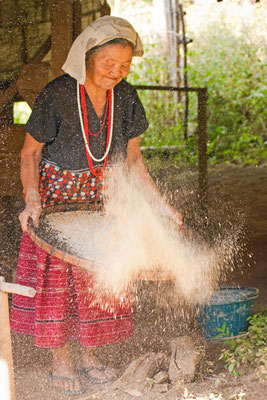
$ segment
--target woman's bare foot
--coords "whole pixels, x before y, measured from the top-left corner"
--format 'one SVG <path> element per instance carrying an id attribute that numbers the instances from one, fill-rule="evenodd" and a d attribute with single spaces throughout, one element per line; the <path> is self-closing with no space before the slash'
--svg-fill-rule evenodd
<path id="1" fill-rule="evenodd" d="M 100 362 L 97 358 L 94 353 L 94 350 L 89 348 L 83 348 L 82 351 L 82 367 L 86 372 L 86 376 L 91 380 L 96 383 L 102 383 L 110 381 L 116 379 L 116 374 L 114 370 L 112 368 L 104 366 Z"/>
<path id="2" fill-rule="evenodd" d="M 66 391 L 77 392 L 82 392 L 84 389 L 81 384 L 80 380 L 78 378 L 74 379 L 73 378 L 75 375 L 69 344 L 68 343 L 64 346 L 59 348 L 52 349 L 53 363 L 52 382 L 54 387 L 60 390 Z M 60 378 L 71 378 L 69 379 L 62 379 Z"/>

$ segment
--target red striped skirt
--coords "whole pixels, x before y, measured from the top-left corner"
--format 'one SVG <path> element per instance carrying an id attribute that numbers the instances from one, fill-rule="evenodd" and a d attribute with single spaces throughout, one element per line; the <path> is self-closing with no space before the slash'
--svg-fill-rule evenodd
<path id="1" fill-rule="evenodd" d="M 23 233 L 18 262 L 16 283 L 32 287 L 37 290 L 34 299 L 14 294 L 10 316 L 11 330 L 18 333 L 33 335 L 36 346 L 49 348 L 62 346 L 69 340 L 76 340 L 83 346 L 95 347 L 123 341 L 132 336 L 134 323 L 130 298 L 121 299 L 108 297 L 95 288 L 94 277 L 86 270 L 63 262 L 57 258 L 48 254 L 33 242 L 27 233 Z"/>
<path id="2" fill-rule="evenodd" d="M 35 345 L 39 347 L 56 347 L 64 345 L 69 340 L 77 340 L 83 346 L 95 347 L 123 341 L 131 337 L 133 332 L 133 318 L 131 306 L 126 298 L 125 302 L 112 299 L 104 301 L 103 294 L 94 290 L 94 278 L 88 271 L 63 262 L 57 258 L 49 255 L 32 241 L 27 233 L 23 233 L 17 270 L 17 276 L 16 283 L 32 287 L 37 291 L 34 298 L 29 298 L 24 296 L 14 295 L 11 310 L 10 321 L 12 331 L 25 334 L 33 335 L 35 339 Z M 106 305 L 111 304 L 110 310 Z"/>

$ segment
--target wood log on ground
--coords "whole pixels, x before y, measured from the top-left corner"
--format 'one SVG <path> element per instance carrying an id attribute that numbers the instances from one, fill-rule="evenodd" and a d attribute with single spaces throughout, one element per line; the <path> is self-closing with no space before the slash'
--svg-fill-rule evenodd
<path id="1" fill-rule="evenodd" d="M 154 389 L 155 389 L 156 392 L 161 393 L 167 393 L 169 390 L 169 386 L 171 386 L 167 383 L 163 383 L 163 384 L 156 385 Z"/>
<path id="2" fill-rule="evenodd" d="M 149 381 L 162 369 L 166 368 L 167 362 L 167 356 L 163 353 L 147 353 L 141 357 L 133 361 L 128 367 L 124 373 L 113 385 L 114 388 L 122 390 L 134 390 L 141 391 L 145 389 L 149 385 Z"/>
<path id="3" fill-rule="evenodd" d="M 165 371 L 160 371 L 153 377 L 153 381 L 154 380 L 156 384 L 162 384 L 168 381 L 169 377 L 167 372 Z"/>
<path id="4" fill-rule="evenodd" d="M 183 336 L 172 340 L 170 344 L 171 348 L 171 356 L 169 368 L 169 376 L 171 383 L 175 385 L 180 382 L 188 383 L 194 381 L 196 371 L 198 367 L 200 359 L 200 355 L 196 348 L 194 343 L 191 337 L 187 336 Z"/>

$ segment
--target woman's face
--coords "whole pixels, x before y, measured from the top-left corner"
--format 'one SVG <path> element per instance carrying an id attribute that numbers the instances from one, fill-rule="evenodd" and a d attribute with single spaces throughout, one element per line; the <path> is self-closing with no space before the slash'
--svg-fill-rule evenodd
<path id="1" fill-rule="evenodd" d="M 112 44 L 106 46 L 102 49 L 98 50 L 91 58 L 87 66 L 86 80 L 92 84 L 97 87 L 105 90 L 109 90 L 116 86 L 121 80 L 127 76 L 129 72 L 132 59 L 132 48 L 129 46 L 123 46 L 119 44 Z"/>

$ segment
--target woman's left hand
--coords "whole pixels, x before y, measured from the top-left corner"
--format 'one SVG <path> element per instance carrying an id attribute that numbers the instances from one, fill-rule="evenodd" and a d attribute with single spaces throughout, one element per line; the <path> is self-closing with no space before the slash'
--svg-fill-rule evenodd
<path id="1" fill-rule="evenodd" d="M 170 217 L 175 224 L 178 225 L 180 231 L 191 237 L 192 236 L 192 232 L 187 228 L 186 228 L 184 224 L 182 215 L 174 208 L 172 206 L 168 205 L 168 208 L 170 213 Z"/>
<path id="2" fill-rule="evenodd" d="M 183 229 L 183 218 L 181 214 L 174 208 L 172 206 L 168 205 L 168 209 L 170 218 L 178 225 L 180 229 Z"/>

